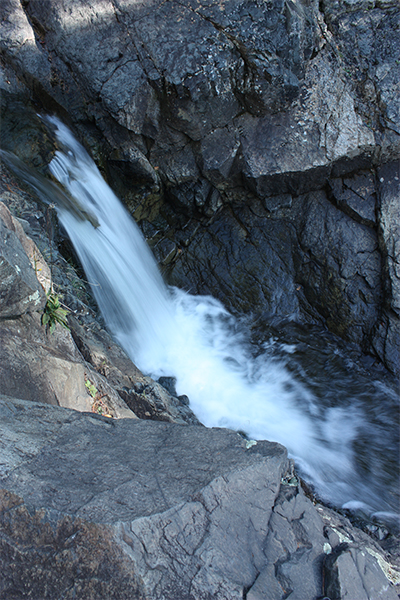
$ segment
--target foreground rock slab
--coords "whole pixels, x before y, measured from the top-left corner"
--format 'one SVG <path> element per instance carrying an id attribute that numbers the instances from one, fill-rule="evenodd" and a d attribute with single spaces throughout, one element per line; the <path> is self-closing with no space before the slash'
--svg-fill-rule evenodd
<path id="1" fill-rule="evenodd" d="M 397 593 L 388 578 L 389 565 L 379 548 L 362 533 L 354 530 L 347 521 L 324 509 L 320 513 L 292 479 L 283 479 L 288 467 L 286 450 L 278 444 L 269 442 L 250 443 L 235 432 L 188 425 L 127 419 L 114 420 L 61 408 L 0 396 L 0 598 L 17 599 L 152 599 L 167 600 L 288 598 L 317 598 L 323 594 L 326 580 L 340 599 L 352 585 L 363 592 L 362 598 L 397 599 Z"/>

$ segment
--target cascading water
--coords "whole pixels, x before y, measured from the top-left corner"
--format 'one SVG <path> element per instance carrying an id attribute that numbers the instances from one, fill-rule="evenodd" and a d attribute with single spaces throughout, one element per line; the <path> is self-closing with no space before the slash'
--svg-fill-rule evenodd
<path id="1" fill-rule="evenodd" d="M 54 118 L 49 118 L 63 151 L 58 151 L 50 164 L 50 171 L 68 191 L 70 200 L 57 204 L 58 215 L 76 250 L 108 327 L 135 364 L 144 372 L 157 378 L 163 375 L 176 377 L 177 393 L 189 396 L 192 410 L 206 426 L 222 426 L 245 432 L 249 438 L 277 441 L 285 445 L 297 462 L 303 476 L 313 484 L 322 498 L 338 506 L 361 507 L 369 514 L 376 513 L 389 519 L 396 518 L 396 426 L 389 408 L 396 402 L 396 393 L 384 384 L 358 380 L 344 371 L 339 376 L 325 360 L 323 376 L 310 379 L 297 357 L 298 346 L 267 342 L 256 347 L 251 342 L 244 326 L 211 297 L 189 295 L 183 291 L 165 286 L 152 256 L 138 228 L 101 176 L 93 161 L 64 125 Z"/>

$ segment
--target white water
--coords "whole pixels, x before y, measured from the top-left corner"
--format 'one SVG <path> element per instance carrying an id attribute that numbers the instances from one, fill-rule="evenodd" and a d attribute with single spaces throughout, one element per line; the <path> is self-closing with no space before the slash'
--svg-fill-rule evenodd
<path id="1" fill-rule="evenodd" d="M 267 343 L 263 351 L 255 355 L 244 330 L 218 301 L 210 297 L 190 295 L 178 289 L 168 289 L 163 282 L 151 253 L 136 225 L 103 179 L 94 163 L 65 126 L 53 117 L 50 121 L 65 152 L 58 151 L 50 166 L 50 170 L 76 200 L 84 212 L 94 215 L 99 227 L 61 205 L 58 209 L 59 216 L 78 254 L 108 327 L 135 364 L 144 372 L 157 378 L 163 375 L 176 377 L 177 393 L 189 396 L 191 409 L 206 426 L 222 426 L 245 432 L 252 439 L 277 441 L 285 445 L 322 497 L 337 505 L 362 506 L 368 511 L 389 509 L 379 500 L 379 493 L 365 485 L 357 472 L 353 444 L 359 432 L 365 425 L 365 417 L 353 402 L 346 407 L 332 406 L 323 411 L 311 390 L 289 373 L 283 361 L 273 357 Z M 287 346 L 284 350 L 289 358 L 293 348 Z"/>

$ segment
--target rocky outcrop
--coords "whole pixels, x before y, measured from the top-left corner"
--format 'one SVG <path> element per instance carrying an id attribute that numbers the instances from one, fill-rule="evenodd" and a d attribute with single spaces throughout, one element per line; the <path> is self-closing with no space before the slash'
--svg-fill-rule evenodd
<path id="1" fill-rule="evenodd" d="M 117 598 L 177 600 L 211 599 L 230 600 L 246 598 L 256 600 L 270 596 L 277 600 L 291 596 L 299 599 L 320 597 L 395 600 L 398 572 L 379 547 L 360 531 L 354 529 L 347 520 L 320 506 L 315 507 L 302 491 L 296 478 L 288 468 L 285 449 L 277 443 L 249 442 L 233 431 L 139 420 L 115 420 L 2 396 L 0 400 L 0 444 L 2 459 L 0 475 L 0 598 L 84 598 L 95 600 Z"/>
<path id="2" fill-rule="evenodd" d="M 38 109 L 54 112 L 76 128 L 108 178 L 138 220 L 169 280 L 198 292 L 212 293 L 232 308 L 255 313 L 261 325 L 293 318 L 300 323 L 322 323 L 356 348 L 375 353 L 394 373 L 398 368 L 399 329 L 398 216 L 399 197 L 398 10 L 393 1 L 205 1 L 63 0 L 4 0 L 0 25 L 1 147 L 14 152 L 32 167 L 44 171 L 55 150 L 54 141 L 36 113 Z M 247 440 L 235 432 L 201 428 L 185 397 L 177 398 L 173 380 L 164 378 L 157 383 L 140 373 L 94 318 L 86 283 L 65 263 L 52 242 L 54 237 L 67 255 L 72 253 L 51 212 L 35 206 L 1 166 L 0 195 L 19 220 L 0 205 L 0 450 L 0 598 L 107 598 L 176 599 L 349 598 L 393 600 L 399 595 L 400 570 L 378 544 L 339 515 L 306 496 L 281 445 Z M 70 309 L 70 332 L 57 326 L 51 335 L 40 321 L 52 282 Z M 50 256 L 51 275 L 43 256 Z"/>
<path id="3" fill-rule="evenodd" d="M 70 314 L 71 333 L 57 324 L 52 333 L 42 324 L 42 317 L 46 302 L 46 292 L 53 288 L 52 274 L 38 247 L 25 233 L 21 224 L 10 212 L 4 203 L 0 202 L 0 248 L 2 264 L 0 270 L 0 369 L 1 394 L 14 395 L 28 401 L 38 401 L 82 411 L 95 412 L 115 418 L 143 418 L 185 423 L 199 424 L 184 398 L 180 399 L 168 392 L 164 387 L 141 374 L 124 353 L 104 330 L 94 322 L 84 325 L 79 323 L 79 313 L 74 317 Z"/>
<path id="4" fill-rule="evenodd" d="M 195 424 L 201 425 L 189 407 L 189 402 L 186 396 L 177 397 L 174 386 L 165 386 L 144 375 L 135 367 L 122 349 L 116 345 L 109 334 L 98 325 L 93 324 L 89 327 L 82 326 L 78 320 L 71 317 L 69 321 L 72 335 L 76 344 L 85 360 L 92 365 L 97 372 L 105 377 L 125 402 L 135 413 L 139 418 L 160 420 L 170 422 Z"/>
<path id="5" fill-rule="evenodd" d="M 0 318 L 14 318 L 33 311 L 43 310 L 46 302 L 44 291 L 37 278 L 19 238 L 22 237 L 20 230 L 16 231 L 15 221 L 5 206 L 0 204 L 0 305 L 1 309 Z"/>
<path id="6" fill-rule="evenodd" d="M 27 89 L 44 108 L 72 120 L 139 222 L 170 281 L 202 293 L 210 291 L 233 308 L 327 325 L 332 332 L 380 357 L 391 371 L 398 370 L 399 313 L 394 299 L 398 283 L 397 262 L 388 249 L 396 243 L 395 208 L 399 195 L 395 171 L 400 152 L 398 30 L 397 2 L 339 1 L 308 2 L 276 0 L 266 3 L 239 0 L 182 2 L 97 0 L 91 2 L 7 1 L 3 5 L 1 52 L 5 63 L 2 104 L 13 108 L 6 111 L 10 130 L 19 130 L 12 116 L 21 102 L 26 104 Z M 40 167 L 52 150 L 40 125 L 30 137 Z M 26 144 L 12 142 L 25 160 L 29 154 Z M 380 175 L 381 169 L 394 175 L 388 179 Z"/>

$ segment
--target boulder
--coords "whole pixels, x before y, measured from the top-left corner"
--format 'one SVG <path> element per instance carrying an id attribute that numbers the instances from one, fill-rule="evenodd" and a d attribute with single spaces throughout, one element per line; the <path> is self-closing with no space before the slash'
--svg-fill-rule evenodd
<path id="1" fill-rule="evenodd" d="M 289 594 L 298 599 L 319 597 L 331 590 L 351 591 L 361 598 L 395 600 L 398 572 L 378 546 L 364 534 L 354 529 L 347 520 L 324 508 L 315 506 L 303 493 L 288 463 L 285 449 L 277 443 L 250 442 L 233 431 L 159 422 L 127 419 L 113 420 L 56 407 L 2 396 L 0 402 L 0 443 L 2 459 L 0 478 L 0 559 L 2 573 L 0 596 L 10 598 L 72 598 L 77 596 L 99 600 L 105 598 L 192 600 L 197 598 L 227 600 L 241 599 L 284 598 Z"/>

